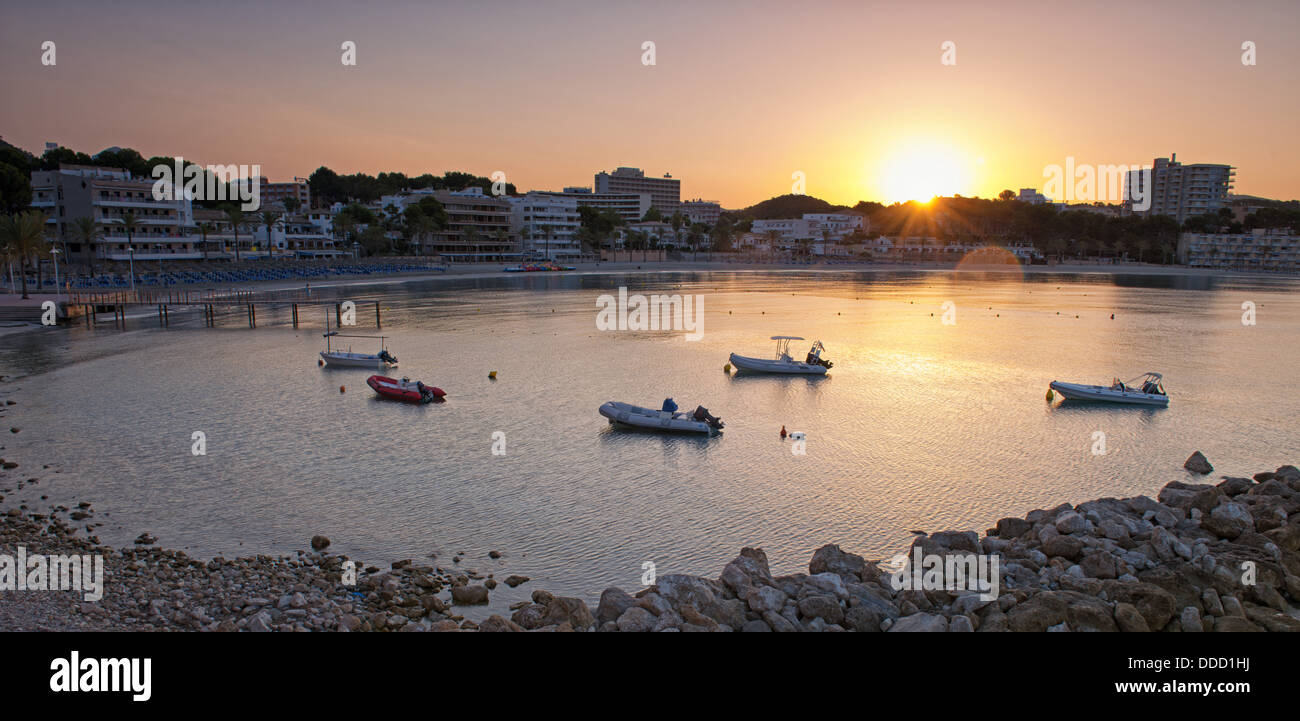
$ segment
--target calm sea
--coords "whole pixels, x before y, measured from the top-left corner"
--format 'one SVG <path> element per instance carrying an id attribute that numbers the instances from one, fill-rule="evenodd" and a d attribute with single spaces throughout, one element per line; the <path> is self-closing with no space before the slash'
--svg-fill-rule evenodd
<path id="1" fill-rule="evenodd" d="M 659 571 L 715 574 L 745 544 L 765 547 L 776 571 L 805 570 L 812 550 L 829 541 L 870 557 L 887 557 L 906 547 L 912 530 L 985 529 L 1000 517 L 1097 497 L 1154 494 L 1165 482 L 1187 478 L 1180 464 L 1193 450 L 1203 450 L 1220 473 L 1246 475 L 1300 460 L 1300 299 L 1295 278 L 918 272 L 733 272 L 486 277 L 315 289 L 316 295 L 359 302 L 357 333 L 373 333 L 373 300 L 384 306 L 384 332 L 402 374 L 446 389 L 445 404 L 410 406 L 377 400 L 365 384 L 369 371 L 318 368 L 325 310 L 302 310 L 303 328 L 291 329 L 288 310 L 259 309 L 256 331 L 236 311 L 208 330 L 197 314 L 172 314 L 172 327 L 161 330 L 152 314 L 133 320 L 128 331 L 76 327 L 0 335 L 0 373 L 13 376 L 2 389 L 19 402 L 4 419 L 23 429 L 2 442 L 40 483 L 6 495 L 33 508 L 90 499 L 104 541 L 127 546 L 142 530 L 198 556 L 293 552 L 318 533 L 331 537 L 334 550 L 376 565 L 434 554 L 443 566 L 463 552 L 462 568 L 533 577 L 533 583 L 494 594 L 494 611 L 540 587 L 593 600 L 607 585 L 638 589 L 646 561 Z M 627 291 L 702 296 L 705 310 L 702 340 L 686 341 L 683 332 L 599 331 L 596 324 L 597 297 Z M 702 403 L 727 422 L 725 433 L 712 438 L 670 437 L 613 429 L 596 411 L 607 399 L 657 406 L 670 395 L 685 409 Z M 1165 409 L 1050 404 L 1043 398 L 1051 379 L 1098 383 L 1160 371 L 1173 402 Z M 826 378 L 735 376 L 723 372 L 729 353 L 769 356 L 774 334 L 822 340 L 835 367 Z M 806 454 L 778 436 L 781 427 L 806 433 Z M 206 437 L 206 455 L 192 455 L 195 431 Z M 1243 303 L 1254 303 L 1255 325 L 1243 325 Z M 373 341 L 355 340 L 354 350 L 372 351 Z"/>

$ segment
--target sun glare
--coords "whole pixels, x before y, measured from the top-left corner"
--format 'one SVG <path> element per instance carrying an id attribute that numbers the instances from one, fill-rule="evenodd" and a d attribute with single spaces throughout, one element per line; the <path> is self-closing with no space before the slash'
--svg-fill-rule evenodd
<path id="1" fill-rule="evenodd" d="M 900 149 L 885 162 L 881 171 L 880 186 L 889 202 L 905 202 L 911 200 L 927 202 L 938 196 L 948 196 L 964 191 L 968 180 L 962 156 L 952 149 L 936 144 L 914 144 Z"/>

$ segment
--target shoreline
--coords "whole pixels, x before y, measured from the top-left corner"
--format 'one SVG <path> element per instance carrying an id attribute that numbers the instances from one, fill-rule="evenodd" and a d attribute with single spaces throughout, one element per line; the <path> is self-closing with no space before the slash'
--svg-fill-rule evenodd
<path id="1" fill-rule="evenodd" d="M 594 609 L 580 598 L 560 597 L 537 587 L 529 600 L 510 604 L 510 618 L 498 613 L 476 623 L 462 612 L 482 608 L 502 582 L 514 587 L 532 582 L 527 577 L 482 575 L 453 563 L 399 559 L 388 567 L 349 567 L 350 558 L 329 553 L 329 538 L 314 536 L 294 556 L 197 559 L 159 546 L 143 533 L 134 547 L 117 549 L 98 542 L 93 505 L 53 506 L 46 513 L 4 502 L 14 489 L 40 482 L 22 464 L 6 461 L 0 475 L 0 554 L 98 554 L 104 558 L 103 598 L 88 602 L 80 591 L 0 591 L 0 630 L 275 631 L 748 631 L 892 631 L 1300 631 L 1300 471 L 1290 464 L 1246 478 L 1224 475 L 1218 484 L 1171 481 L 1156 497 L 1104 498 L 999 519 L 986 531 L 920 533 L 905 554 L 923 553 L 946 559 L 981 555 L 998 571 L 995 600 L 963 586 L 925 590 L 898 589 L 891 568 L 828 543 L 814 552 L 806 572 L 773 577 L 762 548 L 744 548 L 715 578 L 681 574 L 662 575 L 640 590 L 604 589 Z M 1242 564 L 1253 564 L 1253 583 L 1243 581 Z M 499 552 L 482 550 L 475 554 L 499 559 Z"/>

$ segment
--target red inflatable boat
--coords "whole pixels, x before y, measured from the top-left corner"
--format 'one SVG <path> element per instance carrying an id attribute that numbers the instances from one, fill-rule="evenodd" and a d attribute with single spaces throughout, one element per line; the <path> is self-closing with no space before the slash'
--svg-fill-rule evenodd
<path id="1" fill-rule="evenodd" d="M 400 380 L 374 374 L 367 379 L 367 384 L 381 397 L 409 403 L 427 403 L 443 399 L 446 394 L 442 389 L 404 378 Z"/>

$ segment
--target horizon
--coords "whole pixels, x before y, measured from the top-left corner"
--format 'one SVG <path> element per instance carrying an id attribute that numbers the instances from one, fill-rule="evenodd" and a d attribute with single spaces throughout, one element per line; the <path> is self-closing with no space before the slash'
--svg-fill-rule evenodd
<path id="1" fill-rule="evenodd" d="M 1300 101 L 1284 91 L 1300 64 L 1300 51 L 1287 37 L 1300 23 L 1300 7 L 1281 2 L 1258 2 L 1251 17 L 1233 7 L 1201 2 L 1195 11 L 1167 2 L 1132 8 L 1113 2 L 1059 21 L 1050 9 L 1019 2 L 992 10 L 949 3 L 940 14 L 899 6 L 862 7 L 839 3 L 800 9 L 764 3 L 741 15 L 733 2 L 700 7 L 677 2 L 653 9 L 569 3 L 530 5 L 365 8 L 362 15 L 337 3 L 264 7 L 235 2 L 255 17 L 214 8 L 160 8 L 138 1 L 105 6 L 66 2 L 8 10 L 0 56 L 9 69 L 7 96 L 26 100 L 0 108 L 0 129 L 8 142 L 34 153 L 50 141 L 89 154 L 114 146 L 206 164 L 257 164 L 272 182 L 306 176 L 322 165 L 341 173 L 503 172 L 520 192 L 592 185 L 592 175 L 625 165 L 682 179 L 682 198 L 703 198 L 733 210 L 791 192 L 802 172 L 805 194 L 850 207 L 861 200 L 889 203 L 952 195 L 993 198 L 1004 189 L 1045 188 L 1045 168 L 1066 163 L 1145 165 L 1176 153 L 1182 163 L 1225 163 L 1238 169 L 1234 193 L 1283 200 L 1300 197 L 1300 148 L 1286 144 Z M 340 62 L 342 41 L 356 42 L 355 67 Z M 57 64 L 41 65 L 42 42 L 56 42 Z M 1257 65 L 1243 65 L 1242 43 L 1256 43 Z M 642 64 L 646 40 L 654 42 L 654 65 Z M 121 42 L 135 32 L 149 42 Z"/>

